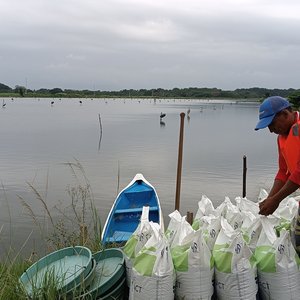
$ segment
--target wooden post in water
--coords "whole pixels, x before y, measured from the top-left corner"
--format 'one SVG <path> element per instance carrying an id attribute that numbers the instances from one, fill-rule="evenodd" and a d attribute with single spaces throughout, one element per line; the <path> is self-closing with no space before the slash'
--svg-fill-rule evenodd
<path id="1" fill-rule="evenodd" d="M 181 181 L 182 165 L 183 145 L 183 141 L 184 125 L 184 121 L 185 113 L 181 112 L 183 113 L 180 113 L 180 130 L 179 141 L 178 156 L 177 175 L 176 189 L 175 206 L 175 210 L 178 210 L 179 212 L 180 203 L 180 199 Z"/>
<path id="2" fill-rule="evenodd" d="M 188 210 L 186 219 L 189 224 L 192 225 L 193 221 L 193 212 L 189 212 Z"/>
<path id="3" fill-rule="evenodd" d="M 242 196 L 243 198 L 246 197 L 246 181 L 247 165 L 247 158 L 244 154 L 243 159 L 243 189 Z"/>

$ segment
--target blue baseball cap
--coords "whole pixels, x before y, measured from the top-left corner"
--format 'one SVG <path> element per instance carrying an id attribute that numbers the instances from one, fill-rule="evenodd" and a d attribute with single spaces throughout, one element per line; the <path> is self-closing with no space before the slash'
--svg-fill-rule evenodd
<path id="1" fill-rule="evenodd" d="M 291 105 L 288 100 L 282 97 L 278 96 L 272 96 L 265 99 L 260 106 L 259 111 L 259 120 L 255 128 L 255 130 L 257 130 L 265 128 L 270 125 L 274 118 L 276 114 L 285 109 L 291 106 Z"/>

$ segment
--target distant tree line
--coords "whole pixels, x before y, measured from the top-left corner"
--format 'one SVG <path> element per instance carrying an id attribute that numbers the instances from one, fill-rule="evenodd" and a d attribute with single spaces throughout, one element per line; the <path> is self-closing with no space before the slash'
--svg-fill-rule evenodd
<path id="1" fill-rule="evenodd" d="M 125 89 L 117 91 L 105 91 L 97 90 L 93 91 L 89 90 L 79 90 L 55 88 L 49 89 L 43 88 L 36 90 L 27 89 L 23 86 L 16 85 L 14 89 L 6 85 L 0 83 L 0 95 L 4 96 L 25 97 L 52 97 L 61 98 L 65 97 L 72 98 L 86 98 L 88 97 L 93 98 L 116 97 L 128 98 L 132 97 L 137 98 L 187 98 L 192 99 L 215 98 L 246 99 L 263 99 L 269 96 L 276 95 L 289 98 L 291 102 L 298 106 L 300 105 L 300 89 L 275 89 L 259 88 L 257 87 L 236 89 L 232 91 L 215 88 L 199 88 L 195 87 L 166 89 L 161 88 L 149 89 Z"/>

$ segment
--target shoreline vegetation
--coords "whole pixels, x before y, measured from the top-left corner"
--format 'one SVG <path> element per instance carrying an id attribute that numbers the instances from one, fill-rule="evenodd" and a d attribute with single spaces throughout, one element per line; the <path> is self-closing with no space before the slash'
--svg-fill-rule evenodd
<path id="1" fill-rule="evenodd" d="M 255 87 L 251 88 L 243 88 L 232 90 L 224 90 L 216 88 L 200 88 L 196 87 L 165 89 L 161 88 L 145 89 L 125 89 L 117 91 L 85 90 L 66 89 L 56 88 L 48 89 L 44 88 L 36 89 L 30 89 L 26 87 L 17 85 L 13 88 L 10 87 L 0 82 L 0 97 L 15 97 L 38 98 L 141 98 L 139 99 L 148 98 L 195 99 L 255 99 L 258 101 L 270 96 L 277 95 L 291 99 L 300 98 L 300 89 L 295 89 L 291 88 L 287 89 L 271 89 Z"/>
<path id="2" fill-rule="evenodd" d="M 41 240 L 46 246 L 46 253 L 38 255 L 34 248 L 29 257 L 23 257 L 21 253 L 31 236 L 29 235 L 20 249 L 14 249 L 13 245 L 8 245 L 7 250 L 0 260 L 0 287 L 0 300 L 28 299 L 26 292 L 19 279 L 23 272 L 45 255 L 63 248 L 77 246 L 83 246 L 88 248 L 94 253 L 104 249 L 100 239 L 102 230 L 101 225 L 101 221 L 94 204 L 94 198 L 91 186 L 79 161 L 75 160 L 75 162 L 69 162 L 65 164 L 70 170 L 75 180 L 75 184 L 67 187 L 67 193 L 70 199 L 65 207 L 53 207 L 60 214 L 59 218 L 53 216 L 52 211 L 47 205 L 45 196 L 47 192 L 48 183 L 46 183 L 46 191 L 42 192 L 36 189 L 32 184 L 28 183 L 30 189 L 34 197 L 40 205 L 45 215 L 41 218 L 35 213 L 33 207 L 29 204 L 27 200 L 19 196 L 18 197 L 24 210 L 32 220 L 33 226 L 39 232 Z M 33 292 L 38 296 L 33 299 L 70 299 L 69 295 L 58 295 L 59 285 L 52 280 L 46 282 L 39 290 Z M 2 228 L 0 228 L 0 242 L 1 240 L 1 234 Z M 50 283 L 51 289 L 48 288 Z"/>

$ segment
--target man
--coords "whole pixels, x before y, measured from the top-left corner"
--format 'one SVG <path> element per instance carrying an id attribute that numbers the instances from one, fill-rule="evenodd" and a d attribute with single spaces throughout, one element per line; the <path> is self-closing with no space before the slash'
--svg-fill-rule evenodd
<path id="1" fill-rule="evenodd" d="M 266 216 L 272 214 L 277 208 L 282 200 L 297 190 L 300 186 L 300 127 L 299 112 L 293 111 L 290 104 L 287 99 L 277 96 L 273 96 L 265 99 L 259 109 L 259 121 L 256 126 L 255 130 L 257 130 L 268 127 L 270 132 L 278 135 L 277 142 L 278 142 L 279 164 L 279 168 L 270 192 L 267 198 L 259 204 L 259 213 Z M 300 244 L 300 207 L 299 207 L 297 223 L 295 228 L 297 249 L 299 252 Z"/>

